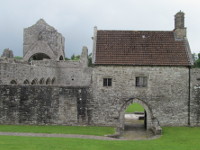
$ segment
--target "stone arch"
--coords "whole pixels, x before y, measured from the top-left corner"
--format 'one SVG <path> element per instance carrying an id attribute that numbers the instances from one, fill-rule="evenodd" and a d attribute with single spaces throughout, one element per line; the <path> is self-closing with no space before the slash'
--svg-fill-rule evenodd
<path id="1" fill-rule="evenodd" d="M 49 78 L 47 78 L 46 83 L 46 85 L 50 85 L 51 83 L 51 79 Z"/>
<path id="2" fill-rule="evenodd" d="M 16 80 L 12 80 L 11 79 L 10 84 L 14 84 L 12 85 L 17 84 L 17 81 Z"/>
<path id="3" fill-rule="evenodd" d="M 59 60 L 64 60 L 63 56 L 61 55 L 59 58 Z"/>
<path id="4" fill-rule="evenodd" d="M 52 86 L 53 84 L 54 86 L 56 79 L 54 76 L 51 82 Z"/>
<path id="5" fill-rule="evenodd" d="M 35 85 L 38 84 L 38 79 L 36 77 L 33 81 L 32 79 L 31 85 Z"/>
<path id="6" fill-rule="evenodd" d="M 42 41 L 38 41 L 29 47 L 29 51 L 26 52 L 23 58 L 23 60 L 27 61 L 31 59 L 30 58 L 34 55 L 38 53 L 42 53 L 47 55 L 48 56 L 52 59 L 56 59 L 56 57 L 53 51 L 47 43 L 48 42 Z"/>
<path id="7" fill-rule="evenodd" d="M 142 105 L 146 112 L 146 129 L 148 130 L 153 128 L 154 124 L 153 122 L 155 122 L 155 117 L 154 119 L 153 113 L 149 105 L 144 101 L 140 99 L 136 98 L 131 98 L 129 99 L 124 101 L 124 102 L 121 108 L 120 113 L 120 129 L 124 130 L 124 121 L 125 121 L 124 117 L 125 111 L 130 104 L 137 103 L 141 105 Z"/>
<path id="8" fill-rule="evenodd" d="M 33 55 L 32 55 L 29 60 L 29 61 L 34 60 L 40 60 L 47 59 L 51 59 L 47 54 L 41 53 L 37 53 Z"/>
<path id="9" fill-rule="evenodd" d="M 39 82 L 39 84 L 45 84 L 45 79 L 43 78 L 41 78 Z"/>
<path id="10" fill-rule="evenodd" d="M 30 83 L 27 79 L 25 80 L 24 80 L 23 84 L 28 85 L 26 84 L 30 84 Z"/>

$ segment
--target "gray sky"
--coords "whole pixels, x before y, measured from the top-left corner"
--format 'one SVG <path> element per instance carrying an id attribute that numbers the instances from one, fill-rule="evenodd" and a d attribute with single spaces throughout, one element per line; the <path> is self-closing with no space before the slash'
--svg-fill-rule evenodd
<path id="1" fill-rule="evenodd" d="M 50 25 L 57 29 L 65 38 L 65 52 L 68 58 L 73 54 L 80 54 L 81 52 L 82 46 L 87 46 L 90 53 L 92 50 L 92 42 L 91 38 L 93 35 L 93 27 L 96 26 L 100 29 L 107 30 L 174 30 L 174 15 L 181 10 L 185 13 L 185 25 L 187 28 L 187 34 L 192 52 L 200 53 L 200 48 L 199 44 L 200 38 L 200 0 L 0 0 L 0 22 L 1 20 L 0 29 L 0 54 L 2 54 L 3 49 L 8 48 L 13 50 L 15 56 L 22 56 L 23 46 L 23 29 L 36 23 L 41 17 Z"/>

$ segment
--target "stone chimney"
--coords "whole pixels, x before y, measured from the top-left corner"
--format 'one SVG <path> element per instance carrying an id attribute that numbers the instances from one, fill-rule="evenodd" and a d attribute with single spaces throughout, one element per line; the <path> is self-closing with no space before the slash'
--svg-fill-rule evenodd
<path id="1" fill-rule="evenodd" d="M 94 34 L 92 38 L 93 42 L 93 46 L 92 59 L 92 64 L 95 64 L 96 59 L 95 61 L 96 57 L 96 47 L 97 33 L 97 26 L 94 27 L 94 32 L 93 30 Z"/>
<path id="2" fill-rule="evenodd" d="M 184 19 L 185 19 L 184 14 L 185 16 L 184 12 L 181 11 L 179 12 L 175 15 L 175 29 L 174 30 L 175 34 L 175 38 L 179 40 L 184 40 L 182 39 L 186 38 L 186 31 Z"/>

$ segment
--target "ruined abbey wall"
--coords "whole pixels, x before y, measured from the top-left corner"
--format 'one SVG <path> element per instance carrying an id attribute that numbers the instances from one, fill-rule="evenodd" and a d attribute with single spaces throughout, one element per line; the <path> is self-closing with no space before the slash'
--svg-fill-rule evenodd
<path id="1" fill-rule="evenodd" d="M 14 81 L 19 85 L 29 84 L 45 85 L 49 85 L 70 86 L 89 86 L 91 82 L 91 68 L 88 67 L 88 55 L 87 50 L 88 49 L 84 48 L 81 56 L 79 61 L 57 61 L 49 59 L 40 60 L 29 62 L 22 61 L 18 61 L 13 59 L 8 59 L 2 58 L 0 61 L 0 84 L 6 85 L 13 84 L 10 82 Z"/>
<path id="2" fill-rule="evenodd" d="M 31 124 L 44 125 L 48 124 L 55 125 L 79 125 L 88 123 L 87 112 L 87 101 L 90 101 L 90 93 L 88 87 L 71 87 L 39 86 L 36 85 L 34 86 L 5 85 L 0 85 L 0 124 Z"/>
<path id="3" fill-rule="evenodd" d="M 0 81 L 1 79 L 1 84 L 11 84 L 11 81 L 16 81 L 16 84 L 24 84 L 25 81 L 29 81 L 28 82 L 27 84 L 31 84 L 33 81 L 38 82 L 33 84 L 39 84 L 40 80 L 43 79 L 44 79 L 44 83 L 42 84 L 46 84 L 47 79 L 49 79 L 52 81 L 53 78 L 55 78 L 55 83 L 58 78 L 57 68 L 41 66 L 38 66 L 25 63 L 20 63 L 10 62 L 12 63 L 7 62 L 4 62 L 0 63 L 1 72 Z"/>
<path id="4" fill-rule="evenodd" d="M 0 124 L 45 124 L 80 125 L 93 125 L 114 126 L 123 128 L 124 122 L 123 122 L 125 110 L 131 103 L 141 103 L 147 112 L 147 128 L 151 128 L 155 123 L 161 126 L 185 126 L 189 125 L 196 126 L 200 125 L 199 113 L 200 107 L 199 98 L 200 88 L 199 79 L 200 69 L 191 69 L 191 73 L 189 77 L 189 69 L 186 67 L 146 67 L 118 66 L 96 66 L 92 68 L 85 68 L 87 73 L 82 77 L 79 78 L 86 81 L 82 82 L 74 82 L 85 85 L 89 83 L 89 86 L 81 86 L 75 85 L 69 86 L 53 85 L 49 86 L 41 85 L 25 85 L 18 83 L 18 85 L 0 85 Z M 147 76 L 148 80 L 147 87 L 136 87 L 136 76 Z M 103 78 L 109 78 L 113 78 L 112 87 L 103 87 Z M 189 78 L 191 78 L 190 88 L 191 92 L 189 95 Z M 74 64 L 70 63 L 68 67 Z"/>

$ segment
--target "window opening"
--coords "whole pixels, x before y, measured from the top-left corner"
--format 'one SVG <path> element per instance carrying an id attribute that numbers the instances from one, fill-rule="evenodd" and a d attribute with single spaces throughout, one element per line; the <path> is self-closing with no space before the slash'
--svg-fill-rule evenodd
<path id="1" fill-rule="evenodd" d="M 147 87 L 147 77 L 136 77 L 136 87 Z"/>
<path id="2" fill-rule="evenodd" d="M 103 86 L 112 86 L 112 78 L 104 78 L 103 81 Z"/>

